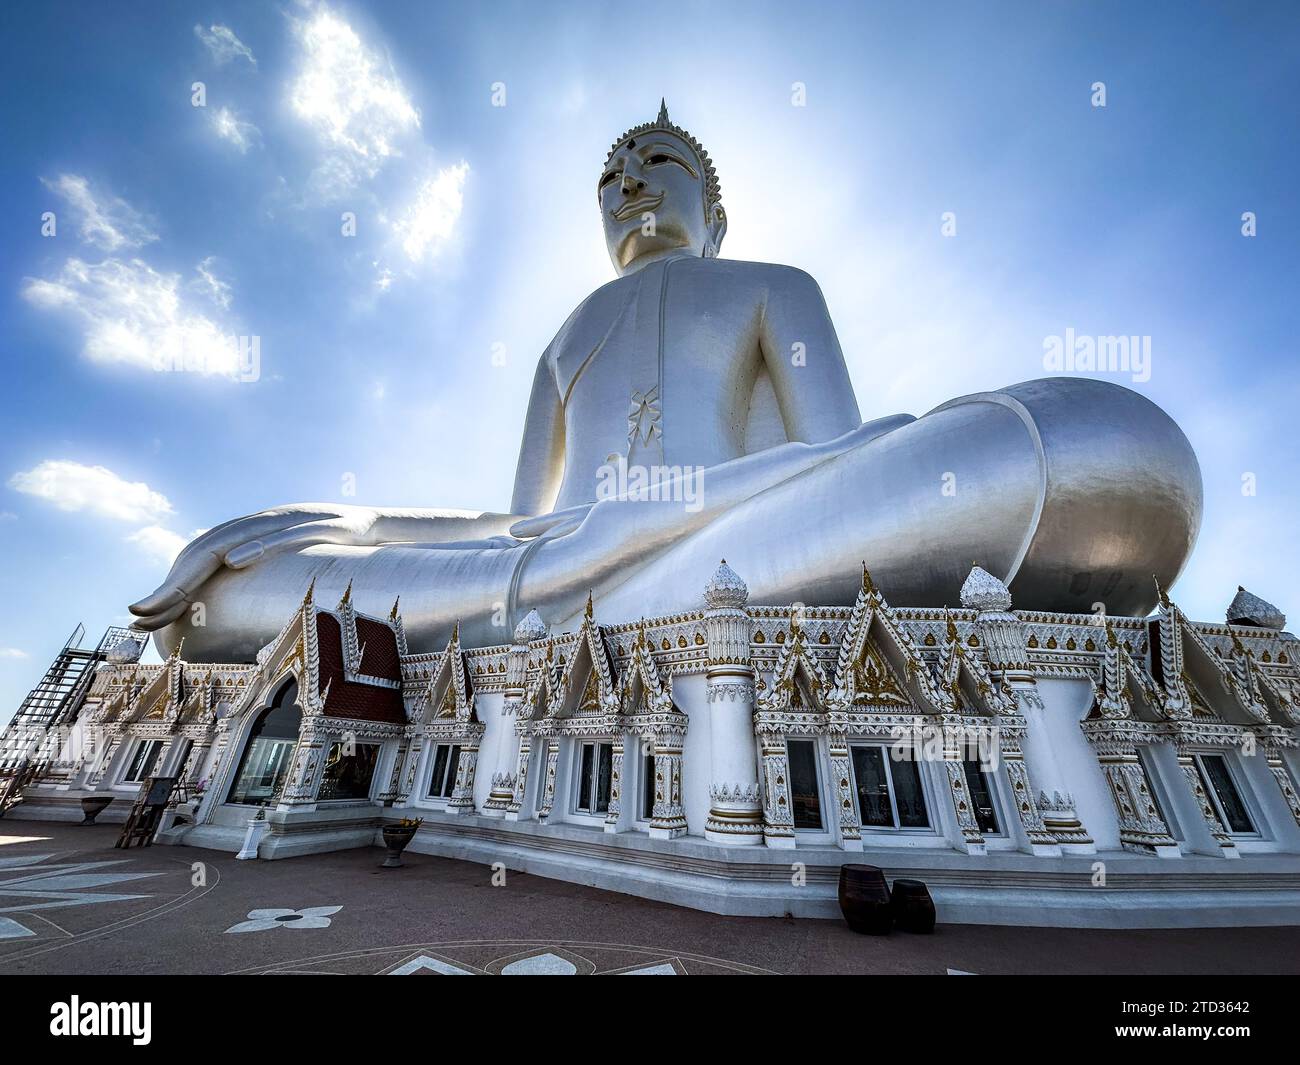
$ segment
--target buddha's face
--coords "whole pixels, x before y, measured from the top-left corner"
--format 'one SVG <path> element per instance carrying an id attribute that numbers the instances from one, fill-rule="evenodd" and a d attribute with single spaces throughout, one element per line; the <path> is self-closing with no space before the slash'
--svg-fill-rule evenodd
<path id="1" fill-rule="evenodd" d="M 622 145 L 610 159 L 598 185 L 598 194 L 607 246 L 613 264 L 620 275 L 633 271 L 648 261 L 677 250 L 699 256 L 716 255 L 725 229 L 725 217 L 719 204 L 707 210 L 705 177 L 699 160 L 691 147 L 671 132 L 652 129 Z"/>

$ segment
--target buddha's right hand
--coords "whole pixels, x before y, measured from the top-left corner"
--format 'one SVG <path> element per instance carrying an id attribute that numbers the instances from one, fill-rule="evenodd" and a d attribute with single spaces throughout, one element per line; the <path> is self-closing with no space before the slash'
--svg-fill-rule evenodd
<path id="1" fill-rule="evenodd" d="M 319 544 L 367 545 L 373 543 L 382 514 L 374 508 L 339 504 L 306 503 L 281 506 L 220 524 L 200 535 L 180 552 L 163 584 L 148 596 L 128 608 L 137 618 L 135 627 L 148 631 L 158 630 L 181 616 L 201 586 L 222 568 L 241 569 L 251 565 L 269 553 Z"/>

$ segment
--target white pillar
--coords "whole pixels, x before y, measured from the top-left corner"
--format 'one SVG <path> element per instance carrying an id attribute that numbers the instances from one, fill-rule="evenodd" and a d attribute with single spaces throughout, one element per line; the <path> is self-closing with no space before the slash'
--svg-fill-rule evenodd
<path id="1" fill-rule="evenodd" d="M 517 763 L 520 746 L 515 726 L 522 708 L 526 689 L 527 661 L 531 642 L 545 637 L 549 632 L 536 610 L 529 612 L 515 629 L 512 646 L 507 655 L 507 678 L 501 712 L 500 735 L 498 739 L 491 791 L 481 811 L 486 816 L 505 817 L 511 807 L 517 780 Z"/>
<path id="2" fill-rule="evenodd" d="M 705 588 L 705 599 L 709 654 L 706 676 L 711 738 L 710 812 L 705 827 L 706 840 L 733 845 L 756 845 L 763 842 L 762 814 L 757 772 L 756 742 L 753 729 L 754 683 L 749 657 L 750 621 L 745 606 L 749 597 L 746 585 L 724 560 Z"/>

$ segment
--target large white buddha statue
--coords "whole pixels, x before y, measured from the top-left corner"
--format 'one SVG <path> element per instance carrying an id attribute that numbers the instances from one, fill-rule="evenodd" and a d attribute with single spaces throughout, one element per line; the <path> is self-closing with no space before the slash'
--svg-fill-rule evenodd
<path id="1" fill-rule="evenodd" d="M 656 120 L 627 131 L 610 150 L 596 193 L 615 278 L 574 309 L 538 362 L 520 448 L 510 514 L 307 503 L 282 506 L 216 526 L 184 549 L 161 588 L 130 608 L 166 654 L 184 636 L 190 659 L 246 660 L 277 633 L 313 579 L 322 598 L 351 586 L 358 610 L 385 613 L 398 595 L 411 647 L 434 649 L 459 619 L 465 644 L 507 643 L 516 621 L 532 607 L 560 629 L 580 615 L 590 590 L 604 623 L 692 609 L 721 556 L 745 577 L 754 603 L 851 604 L 865 559 L 878 586 L 897 605 L 952 603 L 974 559 L 1009 585 L 1019 608 L 1139 614 L 1177 577 L 1194 543 L 1203 506 L 1199 467 L 1187 439 L 1165 412 L 1131 390 L 1093 379 L 1051 378 L 951 400 L 920 418 L 900 414 L 864 423 L 822 293 L 810 275 L 791 267 L 718 258 L 727 224 L 714 167 L 701 145 L 661 110 Z"/>

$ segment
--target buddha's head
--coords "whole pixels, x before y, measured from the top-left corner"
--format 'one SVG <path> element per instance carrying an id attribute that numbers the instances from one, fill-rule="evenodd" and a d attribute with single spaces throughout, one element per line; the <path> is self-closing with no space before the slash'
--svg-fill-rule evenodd
<path id="1" fill-rule="evenodd" d="M 670 121 L 663 102 L 656 120 L 628 130 L 612 145 L 597 190 L 608 251 L 617 272 L 622 276 L 670 253 L 685 253 L 703 257 L 716 257 L 726 230 L 726 220 L 714 167 L 703 147 L 690 134 Z"/>

